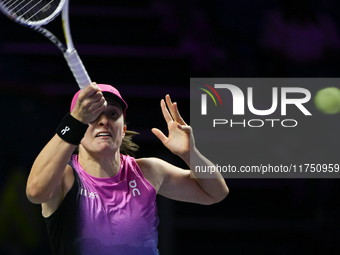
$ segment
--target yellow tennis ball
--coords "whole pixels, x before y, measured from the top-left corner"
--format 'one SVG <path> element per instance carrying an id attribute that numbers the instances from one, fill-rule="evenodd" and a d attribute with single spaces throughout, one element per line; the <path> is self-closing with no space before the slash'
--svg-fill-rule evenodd
<path id="1" fill-rule="evenodd" d="M 317 109 L 326 114 L 335 114 L 340 112 L 340 90 L 336 87 L 328 87 L 323 89 L 322 89 L 317 92 L 314 98 L 314 102 Z"/>

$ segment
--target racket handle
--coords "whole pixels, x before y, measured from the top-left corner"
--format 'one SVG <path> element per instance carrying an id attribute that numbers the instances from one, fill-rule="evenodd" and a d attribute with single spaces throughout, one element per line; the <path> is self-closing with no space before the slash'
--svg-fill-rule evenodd
<path id="1" fill-rule="evenodd" d="M 76 80 L 80 89 L 84 89 L 92 83 L 84 66 L 76 50 L 72 50 L 72 51 L 64 53 L 64 56 Z"/>

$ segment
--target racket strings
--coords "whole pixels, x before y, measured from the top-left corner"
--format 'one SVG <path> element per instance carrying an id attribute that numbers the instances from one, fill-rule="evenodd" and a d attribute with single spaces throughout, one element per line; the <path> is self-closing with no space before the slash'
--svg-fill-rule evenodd
<path id="1" fill-rule="evenodd" d="M 10 1 L 12 0 L 8 1 L 4 1 L 4 8 L 7 9 L 11 8 L 12 6 L 18 2 L 18 0 L 14 1 Z M 6 4 L 11 4 L 8 6 L 6 6 Z"/>
<path id="2" fill-rule="evenodd" d="M 39 21 L 44 19 L 52 15 L 59 5 L 61 0 L 1 0 L 1 4 L 4 9 L 13 17 L 17 19 L 25 20 L 25 22 L 35 21 Z"/>

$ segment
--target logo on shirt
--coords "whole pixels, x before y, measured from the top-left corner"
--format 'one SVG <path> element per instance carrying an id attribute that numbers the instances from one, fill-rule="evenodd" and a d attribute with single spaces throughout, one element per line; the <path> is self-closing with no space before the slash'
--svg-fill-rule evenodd
<path id="1" fill-rule="evenodd" d="M 85 189 L 81 189 L 80 192 L 81 195 L 91 198 L 98 198 L 97 192 L 92 192 L 88 191 Z"/>
<path id="2" fill-rule="evenodd" d="M 137 186 L 137 184 L 135 180 L 129 182 L 129 185 L 132 189 L 132 193 L 134 197 L 136 194 L 140 195 L 140 191 L 136 188 Z"/>

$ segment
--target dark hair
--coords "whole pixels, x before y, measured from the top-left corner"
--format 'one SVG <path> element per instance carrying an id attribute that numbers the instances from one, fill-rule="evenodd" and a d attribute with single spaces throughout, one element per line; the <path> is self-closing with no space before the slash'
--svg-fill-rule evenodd
<path id="1" fill-rule="evenodd" d="M 126 155 L 132 156 L 133 157 L 135 156 L 135 152 L 137 152 L 139 148 L 139 146 L 133 142 L 132 141 L 132 137 L 138 134 L 140 134 L 134 131 L 132 131 L 126 130 L 125 135 L 122 141 L 120 148 L 120 153 Z"/>
<path id="2" fill-rule="evenodd" d="M 133 142 L 132 141 L 132 137 L 139 134 L 138 132 L 126 130 L 125 135 L 122 141 L 120 148 L 120 153 L 124 155 L 128 155 L 133 157 L 135 156 L 135 152 L 137 152 L 139 148 L 139 146 Z M 73 153 L 74 154 L 78 154 L 79 152 L 79 144 L 75 149 Z"/>

